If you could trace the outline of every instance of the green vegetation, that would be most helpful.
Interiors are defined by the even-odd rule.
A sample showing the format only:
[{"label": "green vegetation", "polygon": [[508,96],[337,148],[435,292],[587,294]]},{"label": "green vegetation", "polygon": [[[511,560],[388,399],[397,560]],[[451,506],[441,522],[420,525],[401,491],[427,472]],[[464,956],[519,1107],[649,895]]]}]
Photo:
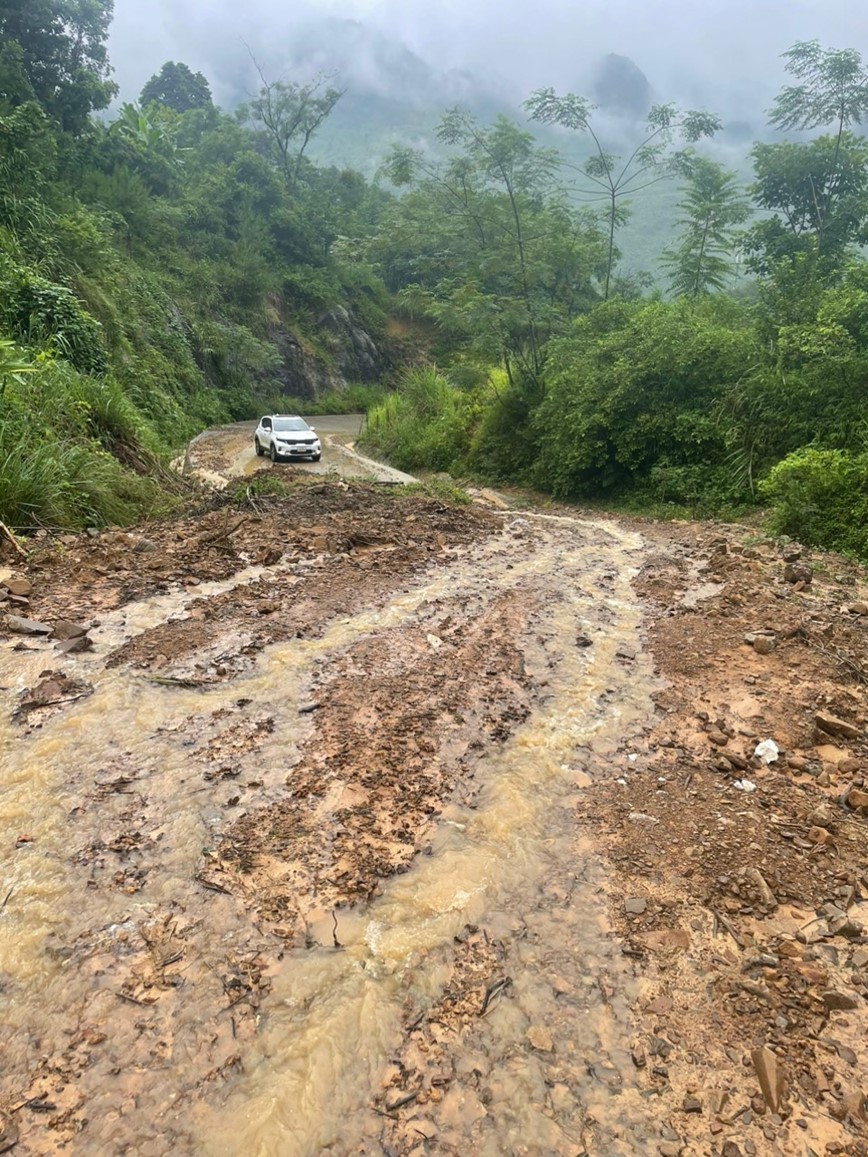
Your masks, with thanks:
[{"label": "green vegetation", "polygon": [[[440,135],[456,148],[452,160],[438,168],[419,158],[412,191],[385,212],[392,226],[386,248],[375,237],[368,251],[406,306],[438,323],[434,353],[441,373],[407,376],[387,402],[370,413],[368,444],[404,468],[425,467],[530,485],[557,497],[626,508],[729,516],[770,501],[774,527],[807,542],[868,556],[868,419],[865,408],[868,374],[868,145],[853,129],[868,113],[866,73],[858,54],[798,43],[785,56],[797,84],[784,89],[771,112],[774,127],[821,135],[754,146],[754,185],[742,190],[734,175],[691,147],[716,129],[713,116],[655,108],[634,153],[618,160],[597,136],[587,100],[542,89],[527,103],[533,118],[591,136],[595,151],[581,170],[587,196],[604,204],[600,217],[588,217],[559,158],[503,123],[488,130],[448,118]],[[669,279],[668,297],[646,281],[621,277],[617,240],[633,197],[675,173],[681,182],[679,233],[660,261]],[[424,224],[422,244],[410,245],[411,219]]]},{"label": "green vegetation", "polygon": [[[231,116],[214,105],[207,78],[181,62],[167,61],[146,84],[139,100],[98,121],[115,93],[105,47],[112,0],[4,0],[0,19],[0,519],[17,529],[128,521],[171,506],[177,487],[166,464],[172,451],[205,426],[276,410],[316,413],[365,409],[367,445],[399,467],[522,483],[561,499],[728,515],[766,502],[779,531],[865,556],[868,339],[868,145],[857,129],[868,114],[868,76],[858,53],[799,42],[784,55],[792,80],[772,106],[771,126],[796,138],[759,142],[752,148],[753,183],[747,188],[710,156],[719,121],[709,113],[656,104],[633,139],[610,144],[585,97],[543,89],[528,98],[526,125],[501,116],[488,125],[458,108],[442,116],[435,149],[394,147],[377,180],[310,161],[322,124],[351,97],[324,79],[261,78],[260,91]],[[656,270],[640,272],[626,246],[631,212],[660,194],[677,218]],[[539,125],[547,141],[566,141],[566,156],[533,135]]]},{"label": "green vegetation", "polygon": [[354,172],[315,167],[304,149],[341,93],[289,84],[266,84],[248,108],[231,117],[214,107],[206,77],[170,61],[144,86],[141,107],[126,103],[107,124],[92,118],[115,94],[105,49],[112,0],[6,0],[0,7],[0,509],[3,520],[17,529],[130,521],[171,501],[168,456],[202,427],[272,409],[355,408],[372,400],[364,385],[342,396],[346,382],[373,382],[385,361],[373,343],[382,343],[390,302],[379,278],[356,257],[352,238],[372,231],[387,197]]}]

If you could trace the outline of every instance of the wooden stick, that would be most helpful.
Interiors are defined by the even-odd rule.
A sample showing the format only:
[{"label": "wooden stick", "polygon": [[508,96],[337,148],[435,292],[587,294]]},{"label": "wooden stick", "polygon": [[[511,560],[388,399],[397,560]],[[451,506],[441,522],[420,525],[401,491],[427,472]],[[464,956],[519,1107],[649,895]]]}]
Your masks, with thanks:
[{"label": "wooden stick", "polygon": [[13,546],[20,557],[26,559],[27,555],[20,545],[12,531],[8,528],[4,522],[0,521],[0,531],[8,540]]}]

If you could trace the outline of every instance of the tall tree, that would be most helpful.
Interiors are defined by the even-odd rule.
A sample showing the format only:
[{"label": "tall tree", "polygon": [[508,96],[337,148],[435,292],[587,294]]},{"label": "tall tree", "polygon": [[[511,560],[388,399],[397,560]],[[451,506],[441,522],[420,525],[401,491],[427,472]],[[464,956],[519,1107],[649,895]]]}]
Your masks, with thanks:
[{"label": "tall tree", "polygon": [[663,264],[669,272],[671,290],[675,295],[693,298],[723,288],[733,274],[733,253],[736,241],[736,227],[746,222],[751,208],[738,185],[736,175],[707,158],[694,158],[689,165],[687,186],[678,207],[682,214],[677,223],[682,230],[678,245],[664,254]]},{"label": "tall tree", "polygon": [[587,134],[593,142],[594,152],[579,171],[587,183],[576,190],[581,197],[604,202],[608,241],[608,258],[604,286],[604,299],[609,297],[616,256],[615,238],[617,228],[627,220],[627,200],[636,194],[672,176],[681,170],[688,154],[686,147],[705,137],[711,137],[722,126],[717,116],[701,111],[680,111],[673,105],[656,105],[651,108],[642,134],[626,159],[608,152],[591,120],[596,107],[585,98],[571,93],[559,97],[551,88],[535,91],[524,106],[533,120],[546,124],[552,124]]},{"label": "tall tree", "polygon": [[532,395],[541,387],[547,339],[576,314],[591,307],[599,298],[596,284],[604,269],[604,247],[595,220],[569,206],[555,179],[559,160],[555,151],[538,147],[532,135],[504,117],[485,127],[459,109],[443,118],[436,135],[455,152],[448,162],[435,163],[423,153],[395,147],[387,171],[395,185],[415,184],[415,188],[386,213],[380,235],[371,248],[393,289],[404,287],[404,301],[438,321],[473,362],[487,366],[502,363],[512,385]]},{"label": "tall tree", "polygon": [[835,205],[845,191],[846,132],[851,126],[862,123],[868,111],[868,75],[860,54],[855,50],[823,49],[817,40],[796,42],[784,55],[787,69],[800,83],[784,87],[777,97],[770,113],[770,123],[782,130],[796,129],[802,131],[833,125],[834,147],[826,162],[823,182],[812,189],[815,206],[813,213],[818,255],[822,256],[826,245],[826,231],[834,212]]},{"label": "tall tree", "polygon": [[752,148],[756,180],[752,189],[755,202],[769,214],[750,228],[744,241],[751,269],[767,276],[782,262],[800,261],[811,278],[835,277],[850,246],[864,244],[868,236],[868,149],[863,138],[844,131],[840,136],[822,136],[805,143],[758,143]]},{"label": "tall tree", "polygon": [[209,108],[213,103],[209,84],[205,76],[200,72],[194,73],[185,63],[169,61],[164,64],[159,73],[151,77],[145,85],[140,96],[140,103],[143,108],[151,103],[161,104],[179,113],[183,113],[193,109]]},{"label": "tall tree", "polygon": [[276,155],[276,159],[288,186],[298,181],[305,151],[314,135],[344,94],[343,90],[330,86],[326,76],[319,76],[304,85],[294,82],[268,81],[260,67],[256,65],[262,84],[259,94],[255,99],[237,111],[242,122],[261,125]]},{"label": "tall tree", "polygon": [[67,131],[78,133],[85,129],[91,111],[106,108],[117,87],[111,82],[106,43],[113,12],[113,0],[0,0],[0,43],[14,42],[20,47],[22,64],[35,95],[50,116]]}]

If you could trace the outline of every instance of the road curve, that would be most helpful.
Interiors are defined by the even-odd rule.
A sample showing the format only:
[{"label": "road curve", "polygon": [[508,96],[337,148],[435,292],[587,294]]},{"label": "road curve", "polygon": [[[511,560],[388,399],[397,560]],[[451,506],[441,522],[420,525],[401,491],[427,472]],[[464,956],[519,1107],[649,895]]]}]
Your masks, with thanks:
[{"label": "road curve", "polygon": [[[253,420],[215,428],[204,432],[189,444],[183,463],[183,469],[218,488],[225,486],[230,479],[244,477],[262,469],[286,469],[286,463],[273,464],[268,458],[257,458],[253,444],[253,436],[257,423]],[[413,476],[367,458],[353,447],[362,427],[364,416],[359,414],[345,415],[324,415],[307,419],[320,435],[323,448],[322,459],[318,462],[292,462],[292,468],[319,475],[372,479],[379,482],[405,484],[416,480]]]}]

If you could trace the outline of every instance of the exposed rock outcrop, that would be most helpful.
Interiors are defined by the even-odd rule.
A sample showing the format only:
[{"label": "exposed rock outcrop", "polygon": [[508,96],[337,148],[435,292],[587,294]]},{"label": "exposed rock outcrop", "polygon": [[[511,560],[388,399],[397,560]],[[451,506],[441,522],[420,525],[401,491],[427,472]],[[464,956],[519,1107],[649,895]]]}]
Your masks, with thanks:
[{"label": "exposed rock outcrop", "polygon": [[276,325],[268,336],[280,354],[280,364],[276,376],[284,393],[296,397],[313,399],[328,391],[346,389],[351,382],[376,382],[386,366],[386,358],[365,329],[361,327],[348,309],[337,304],[322,314],[315,322],[321,335],[321,350],[317,351],[298,337],[288,325]]}]

